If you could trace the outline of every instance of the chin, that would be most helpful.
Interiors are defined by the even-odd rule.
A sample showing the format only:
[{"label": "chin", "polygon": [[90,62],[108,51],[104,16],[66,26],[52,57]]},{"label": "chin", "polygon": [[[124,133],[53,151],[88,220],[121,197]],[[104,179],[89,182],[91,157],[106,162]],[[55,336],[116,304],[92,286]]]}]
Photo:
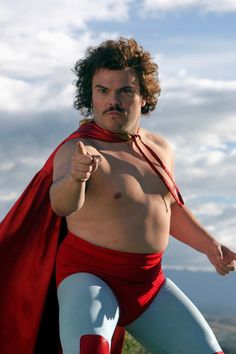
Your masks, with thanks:
[{"label": "chin", "polygon": [[123,124],[118,122],[111,122],[113,123],[109,124],[109,128],[108,129],[114,132],[123,132],[127,130],[127,124]]},{"label": "chin", "polygon": [[122,122],[116,117],[107,117],[107,119],[105,119],[102,121],[97,121],[95,118],[95,122],[100,126],[103,128],[113,132],[118,132],[126,130],[126,123]]},{"label": "chin", "polygon": [[95,122],[101,127],[112,132],[118,132],[116,133],[124,132],[129,133],[132,128],[133,124],[129,121],[125,115],[121,114],[106,114],[101,117],[96,118],[94,117]]}]

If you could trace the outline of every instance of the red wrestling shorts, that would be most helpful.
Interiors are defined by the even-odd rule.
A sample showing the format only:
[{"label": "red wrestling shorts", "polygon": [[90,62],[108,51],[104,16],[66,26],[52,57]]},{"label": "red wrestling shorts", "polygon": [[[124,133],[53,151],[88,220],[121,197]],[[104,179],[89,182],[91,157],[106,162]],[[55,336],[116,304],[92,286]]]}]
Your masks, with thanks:
[{"label": "red wrestling shorts", "polygon": [[76,236],[69,232],[59,248],[56,264],[56,276],[57,288],[63,279],[74,273],[83,272],[94,274],[107,283],[115,295],[119,304],[120,310],[119,326],[124,326],[128,325],[141,315],[150,304],[158,292],[165,281],[165,277],[162,271],[161,262],[163,253],[145,254],[118,251],[94,245]]}]

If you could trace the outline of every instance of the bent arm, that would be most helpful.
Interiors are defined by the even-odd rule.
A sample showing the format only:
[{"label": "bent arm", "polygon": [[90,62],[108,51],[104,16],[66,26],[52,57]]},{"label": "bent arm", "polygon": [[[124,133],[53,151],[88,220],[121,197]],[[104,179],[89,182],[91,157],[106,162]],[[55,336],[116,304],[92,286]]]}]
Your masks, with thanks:
[{"label": "bent arm", "polygon": [[171,207],[171,215],[170,234],[175,238],[202,253],[207,254],[208,249],[217,244],[217,242],[204,228],[186,205],[179,207],[177,203],[173,203]]},{"label": "bent arm", "polygon": [[171,216],[170,233],[173,237],[195,249],[200,252],[205,254],[214,266],[216,270],[219,274],[224,275],[235,269],[236,253],[232,251],[226,247],[221,245],[218,241],[211,236],[199,222],[195,217],[187,206],[179,207],[175,202],[171,208]]},{"label": "bent arm", "polygon": [[59,216],[66,216],[79,209],[83,206],[85,199],[85,182],[75,182],[69,173],[62,178],[54,181],[50,189],[50,193],[51,205],[55,213]]},{"label": "bent arm", "polygon": [[70,214],[83,206],[85,199],[85,189],[86,181],[78,180],[76,181],[72,176],[71,170],[72,158],[75,149],[75,145],[70,142],[64,145],[57,153],[54,159],[53,178],[53,182],[50,189],[50,194],[51,204],[52,208],[57,215],[62,216],[66,216]]}]

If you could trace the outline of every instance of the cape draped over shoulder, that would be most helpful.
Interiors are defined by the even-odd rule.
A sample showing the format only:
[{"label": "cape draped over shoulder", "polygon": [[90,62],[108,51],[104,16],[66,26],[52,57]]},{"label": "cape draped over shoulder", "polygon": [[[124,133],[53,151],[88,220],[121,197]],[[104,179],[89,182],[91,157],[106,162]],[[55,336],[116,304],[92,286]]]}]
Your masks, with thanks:
[{"label": "cape draped over shoulder", "polygon": [[[58,307],[56,294],[55,271],[55,262],[58,246],[67,233],[65,218],[57,216],[53,211],[50,203],[49,190],[52,182],[53,164],[54,157],[59,148],[67,141],[78,138],[89,138],[112,142],[119,142],[130,139],[130,137],[119,136],[103,129],[91,121],[83,125],[63,141],[59,145],[50,156],[42,168],[34,177],[3,220],[0,225],[0,257],[1,263],[0,282],[1,286],[0,297],[0,342],[1,354],[57,354],[61,352],[59,340]],[[121,354],[124,335],[124,329],[117,327],[113,340],[111,354]]]}]

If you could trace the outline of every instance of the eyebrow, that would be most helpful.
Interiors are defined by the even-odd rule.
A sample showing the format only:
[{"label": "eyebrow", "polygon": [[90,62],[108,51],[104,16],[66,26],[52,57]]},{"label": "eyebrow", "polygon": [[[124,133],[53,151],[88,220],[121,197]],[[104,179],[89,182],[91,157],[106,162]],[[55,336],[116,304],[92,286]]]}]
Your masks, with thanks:
[{"label": "eyebrow", "polygon": [[94,87],[99,88],[108,88],[102,85],[98,84]]},{"label": "eyebrow", "polygon": [[[127,88],[135,88],[135,84],[132,84],[118,88],[119,90]],[[108,88],[102,85],[98,84],[94,87],[97,88],[103,88],[108,89]]]}]

